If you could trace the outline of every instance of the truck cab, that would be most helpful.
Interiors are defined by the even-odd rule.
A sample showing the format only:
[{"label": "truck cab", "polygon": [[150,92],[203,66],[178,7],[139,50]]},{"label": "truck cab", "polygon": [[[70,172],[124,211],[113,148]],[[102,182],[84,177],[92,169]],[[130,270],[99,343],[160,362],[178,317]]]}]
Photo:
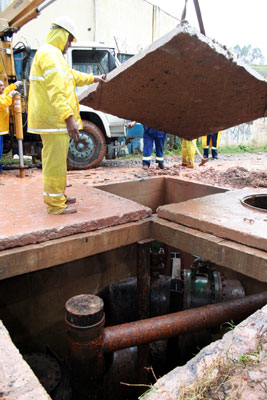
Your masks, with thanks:
[{"label": "truck cab", "polygon": [[[84,169],[96,166],[103,158],[107,153],[108,144],[118,143],[118,139],[126,136],[125,120],[109,114],[104,113],[86,106],[80,105],[80,111],[83,122],[83,130],[81,131],[79,141],[71,141],[70,144],[68,158],[68,167],[74,169]],[[87,42],[76,42],[68,49],[67,56],[67,60],[70,68],[75,69],[81,72],[90,73],[97,75],[106,74],[116,68],[120,63],[113,48],[108,47],[101,43]],[[76,88],[77,94],[85,90],[85,86],[80,88]]]}]

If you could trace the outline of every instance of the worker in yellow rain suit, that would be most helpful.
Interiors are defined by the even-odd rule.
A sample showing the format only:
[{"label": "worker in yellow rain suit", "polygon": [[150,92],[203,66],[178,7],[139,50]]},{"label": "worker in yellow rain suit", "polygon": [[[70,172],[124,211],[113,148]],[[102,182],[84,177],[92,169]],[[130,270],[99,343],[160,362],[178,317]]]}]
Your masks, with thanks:
[{"label": "worker in yellow rain suit", "polygon": [[[23,85],[21,81],[14,82],[16,83],[11,84],[5,88],[4,84],[1,80],[0,83],[0,159],[1,159],[3,152],[3,135],[8,134],[9,132],[9,108],[11,105],[13,96],[17,93],[16,90],[19,86]],[[2,170],[2,165],[0,162],[0,173]]]},{"label": "worker in yellow rain suit", "polygon": [[67,167],[67,157],[70,139],[79,140],[79,130],[83,128],[80,116],[78,99],[75,90],[75,86],[83,86],[97,82],[104,83],[105,76],[95,76],[70,69],[64,56],[72,41],[76,39],[76,28],[74,22],[68,17],[61,16],[55,19],[47,36],[45,44],[36,52],[31,69],[30,78],[30,87],[28,107],[28,132],[41,135],[43,145],[42,156],[44,199],[49,214],[66,214],[76,212],[76,208],[67,204],[77,202],[74,197],[68,198],[65,194]]},{"label": "worker in yellow rain suit", "polygon": [[211,147],[212,158],[214,159],[218,159],[218,148],[220,140],[221,135],[221,131],[219,131],[219,132],[205,136],[202,136],[202,140],[203,156],[205,158],[209,158],[209,150]]},{"label": "worker in yellow rain suit", "polygon": [[195,149],[195,148],[192,142],[194,142],[196,145],[196,139],[195,139],[192,141],[183,139],[182,142],[182,165],[187,167],[192,168],[194,167]]}]

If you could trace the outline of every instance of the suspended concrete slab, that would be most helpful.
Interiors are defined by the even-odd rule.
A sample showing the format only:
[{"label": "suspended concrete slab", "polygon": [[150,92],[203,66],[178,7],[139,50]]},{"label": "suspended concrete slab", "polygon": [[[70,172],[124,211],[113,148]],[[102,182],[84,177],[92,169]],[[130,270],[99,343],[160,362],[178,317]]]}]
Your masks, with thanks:
[{"label": "suspended concrete slab", "polygon": [[[202,232],[209,233],[217,237],[230,240],[234,242],[265,251],[267,250],[267,210],[266,206],[267,196],[266,189],[243,189],[220,193],[190,200],[183,202],[162,206],[157,209],[158,217],[173,222],[195,229]],[[265,199],[265,208],[252,207],[244,204],[243,201],[248,196],[256,197]],[[267,280],[267,262],[266,264],[265,276]]]},{"label": "suspended concrete slab", "polygon": [[[75,196],[77,200],[76,207],[78,212],[74,214],[60,215],[48,215],[42,197],[42,183],[41,179],[28,178],[17,183],[0,186],[0,207],[2,218],[0,234],[0,250],[37,243],[39,243],[72,235],[79,233],[89,232],[141,220],[151,215],[153,210],[135,202],[82,184],[74,184],[67,190],[68,196]],[[104,243],[100,244],[99,252],[103,251]],[[0,277],[2,272],[0,268]]]},{"label": "suspended concrete slab", "polygon": [[200,33],[186,24],[174,29],[144,50],[108,74],[106,83],[101,85],[92,85],[79,96],[80,103],[98,110],[130,120],[135,120],[144,124],[187,139],[191,139],[264,117],[267,105],[267,82],[265,78],[246,65],[234,58],[228,50]]}]

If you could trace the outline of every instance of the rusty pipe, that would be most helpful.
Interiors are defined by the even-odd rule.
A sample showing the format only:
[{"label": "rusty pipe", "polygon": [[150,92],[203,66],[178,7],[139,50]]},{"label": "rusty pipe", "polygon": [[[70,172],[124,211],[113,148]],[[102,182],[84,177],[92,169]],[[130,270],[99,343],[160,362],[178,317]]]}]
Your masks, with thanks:
[{"label": "rusty pipe", "polygon": [[166,315],[106,328],[104,329],[103,342],[103,348],[104,352],[111,352],[134,346],[137,346],[159,340],[175,337],[185,333],[194,332],[202,329],[215,327],[227,321],[238,319],[239,320],[244,319],[267,303],[267,291],[262,293],[248,296],[238,299],[174,313]]},{"label": "rusty pipe", "polygon": [[94,400],[102,398],[103,379],[105,364],[102,345],[105,317],[103,308],[104,304],[100,297],[92,295],[79,295],[71,298],[65,303],[65,316],[67,339],[69,351],[69,361],[71,372],[72,387],[75,399],[79,400],[82,399]]}]

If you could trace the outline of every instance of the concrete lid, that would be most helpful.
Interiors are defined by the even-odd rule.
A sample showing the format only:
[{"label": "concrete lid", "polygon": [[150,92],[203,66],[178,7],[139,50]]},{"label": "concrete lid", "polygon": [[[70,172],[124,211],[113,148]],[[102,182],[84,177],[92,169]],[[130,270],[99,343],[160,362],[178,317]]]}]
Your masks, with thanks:
[{"label": "concrete lid", "polygon": [[267,80],[251,68],[234,58],[233,54],[224,47],[203,35],[186,24],[177,27],[107,75],[107,83],[100,85],[92,85],[78,96],[81,104],[130,120],[135,120],[149,126],[190,140],[201,136],[231,127],[263,117],[266,111],[267,89]]},{"label": "concrete lid", "polygon": [[257,194],[263,194],[267,195],[266,189],[259,189],[255,190],[246,188],[242,190],[235,190],[194,199],[179,203],[162,206],[157,209],[158,215],[161,218],[209,233],[222,238],[231,240],[245,245],[267,251],[267,212],[255,210],[243,205],[241,201],[245,196]]},{"label": "concrete lid", "polygon": [[75,196],[77,200],[76,207],[78,212],[74,214],[62,215],[48,215],[42,197],[43,192],[41,179],[36,179],[32,178],[14,182],[14,184],[4,185],[0,186],[0,207],[1,217],[0,240],[0,250],[20,246],[42,242],[49,240],[63,237],[78,233],[87,232],[118,225],[142,219],[151,215],[152,213],[151,209],[132,201],[103,191],[83,184],[74,184],[66,191],[69,196]]}]

